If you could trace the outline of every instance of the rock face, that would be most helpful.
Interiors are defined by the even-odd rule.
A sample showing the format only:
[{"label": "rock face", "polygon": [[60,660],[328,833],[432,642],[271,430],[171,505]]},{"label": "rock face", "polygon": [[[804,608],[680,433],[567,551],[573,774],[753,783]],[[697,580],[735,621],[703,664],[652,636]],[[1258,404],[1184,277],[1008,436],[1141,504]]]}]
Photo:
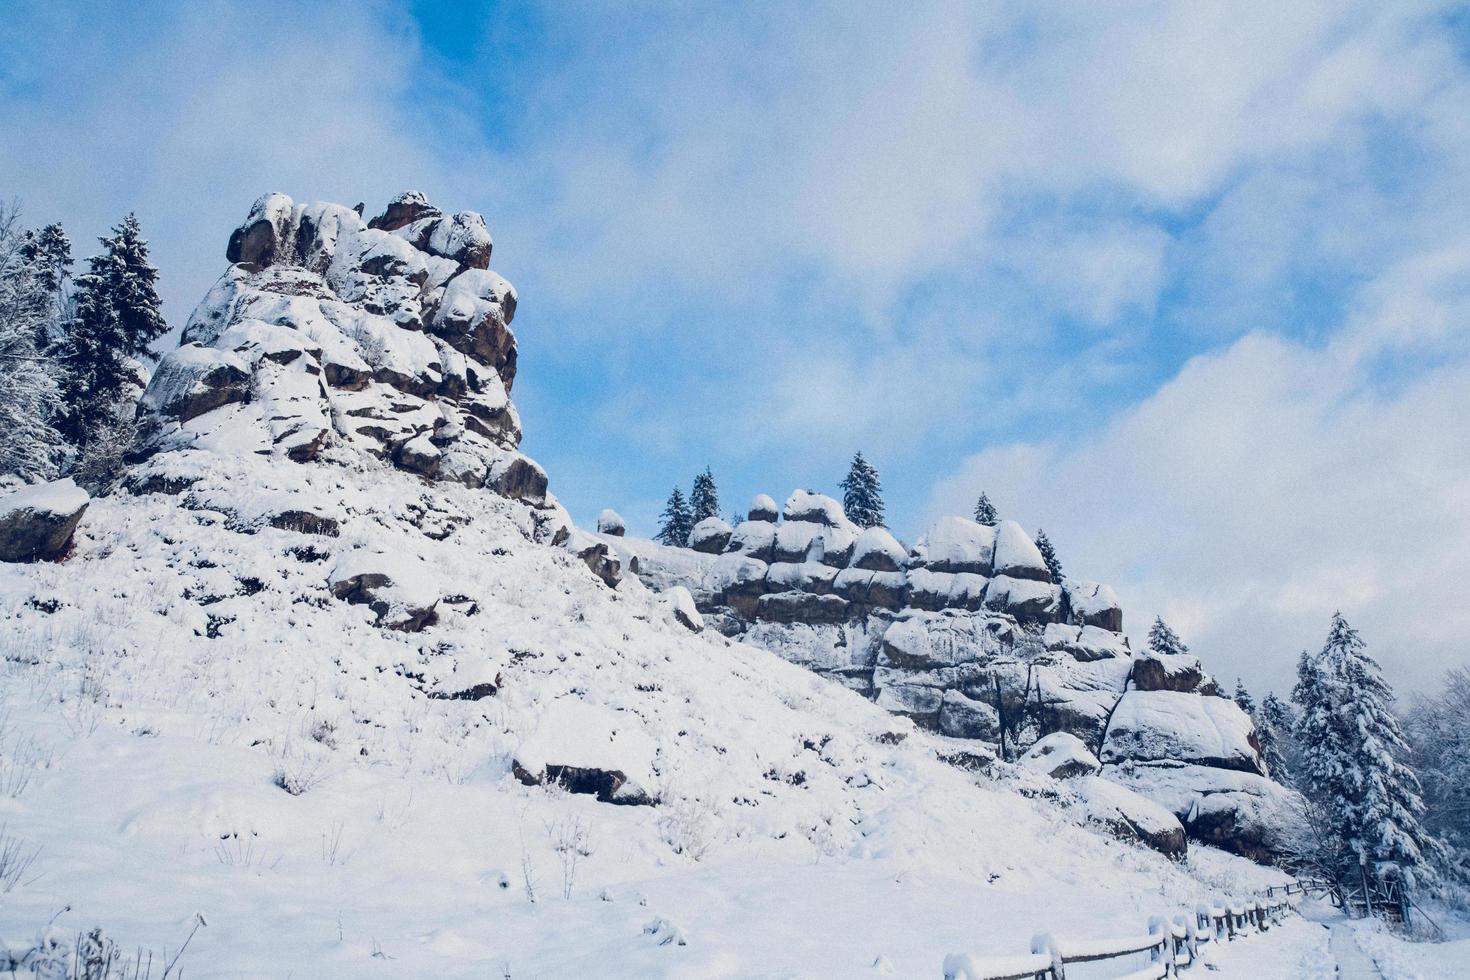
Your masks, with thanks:
[{"label": "rock face", "polygon": [[73,535],[89,504],[90,496],[69,478],[55,482],[26,486],[0,497],[0,562],[25,562],[56,559],[64,555],[70,546]]},{"label": "rock face", "polygon": [[[228,242],[229,268],[192,313],[178,347],[162,359],[140,402],[138,436],[126,485],[135,493],[178,493],[185,508],[226,510],[231,525],[247,530],[265,526],[333,537],[346,516],[330,498],[311,496],[320,478],[292,478],[289,466],[260,473],[271,486],[233,487],[251,458],[341,466],[395,468],[432,483],[454,483],[523,504],[528,536],[564,546],[611,586],[621,578],[620,563],[600,541],[574,534],[570,519],[548,491],[546,472],[518,450],[522,426],[511,396],[517,361],[516,339],[509,328],[517,306],[514,287],[488,269],[492,241],[482,218],[470,211],[446,215],[416,192],[405,192],[369,222],[357,210],[327,203],[298,203],[280,193],[262,196]],[[369,606],[386,628],[418,630],[433,626],[436,595],[403,604],[398,593],[413,583],[385,568],[365,568],[366,578],[332,580],[334,595]],[[429,498],[411,518],[430,537],[448,536],[455,529]]]},{"label": "rock face", "polygon": [[[1290,797],[1239,784],[1247,776],[1266,783],[1251,720],[1205,674],[1197,658],[1135,654],[1122,632],[1123,614],[1116,594],[1105,584],[1069,579],[1053,582],[1037,547],[1021,526],[1009,520],[990,527],[959,517],[941,517],[908,549],[883,528],[856,528],[834,498],[799,489],[787,499],[778,523],[773,500],[757,495],[746,521],[729,531],[721,554],[712,559],[679,548],[642,553],[638,575],[652,588],[686,587],[709,625],[802,664],[945,736],[982,742],[1003,757],[1063,777],[1099,775],[1114,782],[1145,767],[1187,766],[1194,799],[1209,799],[1199,811],[1177,808],[1184,794],[1173,782],[1126,777],[1134,791],[1104,802],[1098,789],[1099,822],[1169,853],[1182,853],[1184,832],[1258,858],[1270,849],[1259,826]],[[1120,813],[1152,806],[1138,794],[1164,806],[1168,820]],[[698,551],[711,551],[712,536],[696,533]]]},{"label": "rock face", "polygon": [[480,487],[536,505],[545,501],[547,479],[539,466],[517,452],[521,424],[509,397],[515,374],[516,342],[509,328],[515,309],[514,287],[487,269],[491,243],[482,219],[469,211],[446,217],[413,192],[402,195],[369,224],[352,209],[330,204],[298,204],[280,193],[263,196],[231,238],[227,256],[233,264],[194,312],[184,329],[180,347],[163,358],[141,402],[142,437],[134,457],[211,448],[228,438],[238,450],[307,462],[321,455],[364,453],[427,478]]}]

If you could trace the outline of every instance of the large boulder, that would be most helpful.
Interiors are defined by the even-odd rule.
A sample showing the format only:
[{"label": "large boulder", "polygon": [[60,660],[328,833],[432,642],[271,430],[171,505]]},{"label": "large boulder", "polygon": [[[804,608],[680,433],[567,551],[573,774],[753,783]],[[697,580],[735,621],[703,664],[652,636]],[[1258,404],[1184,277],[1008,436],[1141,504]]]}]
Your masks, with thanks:
[{"label": "large boulder", "polygon": [[767,494],[758,494],[753,497],[747,513],[747,521],[773,523],[777,521],[779,514],[776,502]]},{"label": "large boulder", "polygon": [[184,344],[167,354],[159,363],[141,401],[142,409],[171,417],[182,423],[231,403],[248,401],[251,393],[251,373],[249,365],[232,352],[203,347],[197,344]]},{"label": "large boulder", "polygon": [[1100,762],[1079,738],[1067,732],[1057,731],[1045,736],[1032,745],[1018,760],[1018,764],[1056,779],[1095,775],[1101,768]]},{"label": "large boulder", "polygon": [[854,568],[885,572],[900,572],[907,566],[907,556],[905,550],[886,528],[872,527],[864,530],[857,536],[850,562]]},{"label": "large boulder", "polygon": [[853,532],[855,537],[857,529],[846,516],[841,503],[832,497],[805,490],[795,490],[787,499],[784,509],[784,520],[789,521],[811,522],[834,528],[843,528]]},{"label": "large boulder", "polygon": [[1182,860],[1187,854],[1186,828],[1172,811],[1123,786],[1095,775],[1086,775],[1073,781],[1072,785],[1077,793],[1087,819],[1102,826],[1114,835],[1126,840],[1135,840],[1175,860]]},{"label": "large boulder", "polygon": [[597,529],[599,533],[620,537],[624,536],[626,531],[624,519],[615,511],[610,509],[604,509],[599,515],[597,523]]},{"label": "large boulder", "polygon": [[997,529],[958,517],[948,516],[939,518],[924,535],[917,549],[927,567],[935,572],[970,573],[987,576],[991,574]]},{"label": "large boulder", "polygon": [[699,521],[691,531],[688,544],[695,551],[711,554],[719,554],[724,551],[733,533],[731,526],[725,521],[717,516],[712,516]]},{"label": "large boulder", "polygon": [[1198,657],[1188,654],[1159,654],[1150,652],[1139,655],[1135,660],[1132,680],[1135,688],[1140,691],[1167,691],[1181,693],[1196,693],[1207,678]]},{"label": "large boulder", "polygon": [[1111,587],[1103,584],[1068,579],[1065,583],[1065,594],[1072,624],[1080,626],[1094,626],[1116,633],[1121,633],[1123,624],[1121,607],[1117,595]]},{"label": "large boulder", "polygon": [[73,535],[89,505],[90,496],[69,478],[58,481],[26,486],[0,497],[0,562],[28,562],[40,560],[54,560],[63,556],[70,547]]},{"label": "large boulder", "polygon": [[1103,763],[1173,761],[1260,774],[1264,772],[1253,727],[1249,716],[1231,700],[1169,691],[1133,691],[1124,693],[1112,715],[1100,755]]},{"label": "large boulder", "polygon": [[1191,838],[1264,863],[1285,852],[1287,836],[1296,819],[1300,799],[1295,793],[1259,774],[1171,762],[1106,766],[1106,777],[1163,806],[1178,817]]},{"label": "large boulder", "polygon": [[1050,582],[1050,575],[1039,549],[1017,522],[1005,520],[995,526],[995,538],[993,558],[993,571],[996,576],[1005,576],[1016,579]]}]

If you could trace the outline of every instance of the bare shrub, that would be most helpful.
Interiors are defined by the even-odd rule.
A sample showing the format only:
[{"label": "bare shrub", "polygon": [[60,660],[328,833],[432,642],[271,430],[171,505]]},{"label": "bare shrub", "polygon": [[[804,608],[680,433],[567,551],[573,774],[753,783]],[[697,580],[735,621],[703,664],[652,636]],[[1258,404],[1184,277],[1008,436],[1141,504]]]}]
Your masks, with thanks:
[{"label": "bare shrub", "polygon": [[33,845],[8,833],[6,826],[0,824],[0,893],[8,894],[21,883],[29,884],[35,881],[38,876],[30,876],[30,870],[41,850],[38,845]]}]

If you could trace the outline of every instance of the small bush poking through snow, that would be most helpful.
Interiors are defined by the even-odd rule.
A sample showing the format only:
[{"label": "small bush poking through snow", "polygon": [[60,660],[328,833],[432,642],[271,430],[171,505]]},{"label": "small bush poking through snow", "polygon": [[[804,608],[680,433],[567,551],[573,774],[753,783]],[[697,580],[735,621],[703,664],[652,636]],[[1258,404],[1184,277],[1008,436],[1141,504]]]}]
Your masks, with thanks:
[{"label": "small bush poking through snow", "polygon": [[40,852],[39,846],[33,846],[17,837],[8,833],[5,826],[0,825],[0,893],[8,894],[20,884],[33,882],[36,878],[29,875],[30,870]]}]

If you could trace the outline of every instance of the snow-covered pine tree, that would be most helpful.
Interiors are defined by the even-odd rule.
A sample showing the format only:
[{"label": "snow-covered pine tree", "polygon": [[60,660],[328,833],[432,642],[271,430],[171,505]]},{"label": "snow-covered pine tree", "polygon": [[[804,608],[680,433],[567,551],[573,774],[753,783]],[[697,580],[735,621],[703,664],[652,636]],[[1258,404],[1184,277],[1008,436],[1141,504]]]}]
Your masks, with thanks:
[{"label": "snow-covered pine tree", "polygon": [[1237,683],[1234,690],[1233,699],[1238,706],[1248,714],[1254,716],[1256,708],[1254,699],[1248,690],[1244,687],[1243,682],[1240,678],[1237,678]]},{"label": "snow-covered pine tree", "polygon": [[1156,616],[1156,620],[1150,629],[1148,637],[1148,646],[1151,652],[1162,655],[1186,654],[1188,649],[1177,633],[1164,622],[1160,616]]},{"label": "snow-covered pine tree", "polygon": [[687,547],[689,536],[693,526],[692,513],[682,491],[676,486],[671,492],[661,516],[661,523],[655,539],[662,544],[673,547]]},{"label": "snow-covered pine tree", "polygon": [[33,267],[50,299],[52,310],[45,331],[45,336],[38,342],[41,349],[47,350],[61,339],[60,330],[65,314],[66,282],[69,277],[72,260],[70,241],[61,224],[53,223],[36,232],[26,232],[21,251]]},{"label": "snow-covered pine tree", "polygon": [[1358,633],[1337,613],[1322,651],[1301,656],[1293,699],[1301,709],[1297,733],[1303,749],[1303,787],[1325,814],[1338,867],[1332,869],[1340,883],[1350,886],[1363,876],[1374,882],[1396,881],[1411,891],[1421,882],[1435,877],[1430,862],[1442,854],[1442,847],[1422,825],[1423,806],[1418,778],[1403,760],[1408,747],[1392,708],[1393,694]]},{"label": "snow-covered pine tree", "polygon": [[1043,529],[1038,528],[1035,543],[1042,556],[1053,583],[1060,583],[1063,577],[1063,569],[1052,544]]},{"label": "snow-covered pine tree", "polygon": [[709,517],[718,516],[718,495],[716,483],[708,466],[704,471],[695,477],[689,501],[692,524],[696,524]]},{"label": "snow-covered pine tree", "polygon": [[59,428],[80,448],[96,440],[102,431],[130,424],[133,412],[130,399],[137,396],[137,360],[148,355],[150,344],[167,331],[156,290],[157,270],[151,265],[137,218],[130,213],[109,238],[99,239],[105,250],[88,260],[88,271],[75,278],[74,311],[67,325],[64,358],[64,407]]},{"label": "snow-covered pine tree", "polygon": [[56,475],[59,437],[50,421],[59,401],[55,363],[43,347],[55,317],[56,301],[50,281],[20,228],[17,207],[0,205],[0,434],[0,475],[16,475],[27,481],[45,480]]},{"label": "snow-covered pine tree", "polygon": [[974,518],[977,523],[987,526],[995,526],[998,522],[998,516],[996,510],[984,492],[982,492],[975,506]]},{"label": "snow-covered pine tree", "polygon": [[1406,715],[1405,727],[1412,749],[1412,760],[1423,785],[1426,808],[1425,825],[1458,854],[1455,865],[1461,868],[1466,880],[1470,880],[1470,668],[1451,668],[1433,695],[1419,695]]},{"label": "snow-covered pine tree", "polygon": [[1289,760],[1295,753],[1294,738],[1292,734],[1293,717],[1289,706],[1269,691],[1261,704],[1255,719],[1262,757],[1271,778],[1283,785],[1292,785],[1292,768]]},{"label": "snow-covered pine tree", "polygon": [[859,450],[852,459],[848,474],[840,483],[840,488],[843,492],[843,507],[847,517],[860,527],[867,528],[885,525],[885,507],[881,494],[882,489],[878,473]]}]

